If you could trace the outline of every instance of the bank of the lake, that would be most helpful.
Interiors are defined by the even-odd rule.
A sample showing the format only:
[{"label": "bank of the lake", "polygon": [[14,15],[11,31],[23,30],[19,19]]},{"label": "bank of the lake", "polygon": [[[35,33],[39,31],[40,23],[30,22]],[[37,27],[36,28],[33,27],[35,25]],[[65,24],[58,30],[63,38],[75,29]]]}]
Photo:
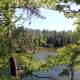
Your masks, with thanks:
[{"label": "bank of the lake", "polygon": [[[33,80],[49,80],[48,76],[49,78],[49,76],[54,77],[58,80],[68,80],[66,76],[64,77],[60,77],[59,74],[66,66],[65,65],[61,65],[54,67],[53,67],[49,69],[48,68],[48,72],[46,66],[43,70],[42,68],[40,72],[40,69],[38,69],[40,66],[46,64],[47,57],[50,56],[55,56],[57,54],[57,50],[56,52],[57,48],[37,48],[39,49],[35,52],[37,53],[32,54],[34,53],[25,53],[27,52],[23,53],[13,53],[13,56],[16,58],[17,62],[17,66],[22,68],[23,70],[25,67],[25,66],[29,68],[30,69],[26,69],[25,72],[27,72],[29,71],[27,70],[32,71],[33,76]],[[9,70],[9,64],[7,64],[7,70],[3,70],[7,72],[7,73],[7,75],[5,75],[6,73],[4,72],[3,71],[3,76],[5,76],[5,80],[6,79],[10,80],[9,79],[11,78],[7,77],[10,76],[9,73],[10,75]],[[80,76],[78,75],[80,75],[80,71],[78,70],[76,70],[75,73],[75,77],[76,79],[74,80],[80,80]],[[25,75],[20,79],[23,80],[32,80],[31,76],[28,76],[27,74]]]},{"label": "bank of the lake", "polygon": [[[32,80],[49,80],[48,76],[56,77],[57,80],[67,80],[69,79],[65,76],[66,77],[60,77],[59,74],[66,66],[64,65],[61,65],[54,67],[48,70],[49,71],[43,71],[45,70],[41,71],[34,72],[32,73],[38,77],[32,76],[35,78]],[[33,53],[33,60],[36,61],[44,61],[42,62],[46,61],[47,57],[50,56],[55,56],[57,54],[57,50],[56,52],[57,48],[53,49],[55,48],[38,48],[38,49],[34,55]],[[80,70],[76,70],[75,73],[75,80],[79,80],[80,78],[79,74],[80,76]],[[22,79],[24,80],[24,78]],[[30,80],[30,77],[29,78]]]}]

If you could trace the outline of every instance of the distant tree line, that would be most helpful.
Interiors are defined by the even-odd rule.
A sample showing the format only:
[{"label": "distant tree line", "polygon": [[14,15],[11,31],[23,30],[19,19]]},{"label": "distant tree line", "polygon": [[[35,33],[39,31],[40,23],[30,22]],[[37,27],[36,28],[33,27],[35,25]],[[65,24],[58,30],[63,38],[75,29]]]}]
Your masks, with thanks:
[{"label": "distant tree line", "polygon": [[[47,47],[45,48],[53,47],[51,48],[56,47],[62,47],[69,44],[77,42],[76,41],[75,35],[74,37],[75,32],[69,31],[65,32],[67,31],[59,31],[61,32],[54,31],[42,30],[44,31],[30,29],[22,27],[18,27],[16,28],[12,31],[11,38],[11,46],[10,44],[11,50],[15,51],[14,50],[26,51],[30,50],[31,51],[35,50],[37,47]],[[9,44],[8,45],[9,47]]]},{"label": "distant tree line", "polygon": [[[18,27],[13,29],[12,28],[11,33],[10,32],[5,32],[5,34],[1,35],[0,36],[1,36],[0,39],[0,51],[5,51],[3,52],[10,51],[16,51],[14,50],[21,51],[35,51],[36,49],[36,48],[40,47],[44,47],[48,48],[52,47],[50,48],[57,47],[62,47],[69,44],[73,43],[77,43],[76,42],[75,32],[69,31],[59,31],[61,32],[54,31],[42,30],[44,31],[30,29],[22,27]],[[8,34],[9,33],[10,33],[10,35],[9,37]]]}]

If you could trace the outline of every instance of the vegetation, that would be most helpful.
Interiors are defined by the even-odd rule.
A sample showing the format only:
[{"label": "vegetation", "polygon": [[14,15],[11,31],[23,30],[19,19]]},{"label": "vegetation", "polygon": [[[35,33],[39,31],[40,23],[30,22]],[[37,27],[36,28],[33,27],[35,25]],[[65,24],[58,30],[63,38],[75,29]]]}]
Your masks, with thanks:
[{"label": "vegetation", "polygon": [[[70,75],[70,80],[74,80],[74,72],[75,68],[74,68],[76,64],[79,65],[80,44],[80,36],[79,38],[80,30],[80,13],[79,15],[80,10],[74,11],[76,10],[71,10],[71,6],[73,3],[80,4],[80,1],[78,0],[38,0],[19,0],[0,0],[0,73],[0,79],[3,80],[8,79],[12,80],[16,79],[17,80],[19,78],[14,78],[10,77],[10,79],[8,76],[10,75],[5,75],[7,76],[3,75],[8,73],[4,73],[5,71],[9,66],[7,63],[10,55],[14,52],[16,51],[17,52],[15,56],[20,63],[22,66],[22,64],[26,66],[26,70],[24,71],[29,71],[26,73],[32,74],[33,71],[40,70],[51,67],[56,65],[63,64],[67,64],[68,66],[69,71],[67,69],[67,74],[70,71],[71,77]],[[41,15],[39,9],[41,7],[52,9],[56,9],[56,10],[64,12],[64,13],[66,17],[77,17],[77,22],[75,23],[77,28],[76,32],[67,31],[69,32],[62,31],[64,32],[49,31],[43,30],[44,31],[35,30],[23,29],[25,28],[21,27],[16,28],[15,23],[23,17],[21,14],[19,17],[15,15],[16,8],[17,9],[21,9],[27,12],[27,20],[32,20],[30,19],[34,16],[41,17],[39,18],[44,19],[45,17]],[[20,55],[19,52],[26,52],[30,51],[35,52],[35,51],[37,47],[64,47],[60,49],[59,48],[59,53],[56,57],[52,57],[52,56],[49,58],[48,64],[45,62],[41,61],[41,62],[36,61],[36,62],[32,60],[31,54],[30,57]],[[64,3],[66,5],[61,5],[60,3]],[[67,10],[66,12],[64,9],[65,7]],[[71,4],[68,3],[71,2]],[[15,20],[12,19],[16,18],[15,19]],[[4,78],[7,77],[8,77],[9,78]],[[31,23],[30,21],[29,24]],[[19,55],[18,57],[16,56]],[[61,58],[64,57],[63,59]],[[52,58],[52,61],[51,59]],[[66,70],[65,71],[66,73]]]},{"label": "vegetation", "polygon": [[47,47],[45,48],[53,47],[51,48],[56,47],[62,47],[69,44],[74,43],[76,43],[76,40],[74,36],[75,32],[68,31],[68,32],[63,31],[61,32],[52,31],[44,30],[43,31],[35,30],[27,29],[26,27],[26,29],[22,27],[18,27],[17,29],[16,27],[14,31],[13,29],[13,34],[11,35],[12,37],[12,49],[10,50],[17,51],[27,52],[30,51],[35,51],[37,47]]}]

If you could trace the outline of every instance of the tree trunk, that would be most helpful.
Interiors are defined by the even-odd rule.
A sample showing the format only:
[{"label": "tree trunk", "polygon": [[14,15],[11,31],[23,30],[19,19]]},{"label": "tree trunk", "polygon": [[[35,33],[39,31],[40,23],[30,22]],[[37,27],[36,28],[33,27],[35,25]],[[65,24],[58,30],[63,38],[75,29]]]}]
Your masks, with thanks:
[{"label": "tree trunk", "polygon": [[74,68],[72,66],[71,73],[71,80],[74,80]]},{"label": "tree trunk", "polygon": [[17,68],[16,59],[15,58],[11,56],[9,59],[10,65],[10,74],[13,76],[17,76]]},{"label": "tree trunk", "polygon": [[70,67],[71,75],[71,79],[69,80],[74,80],[74,67],[75,59],[73,54],[71,61],[72,61]]}]

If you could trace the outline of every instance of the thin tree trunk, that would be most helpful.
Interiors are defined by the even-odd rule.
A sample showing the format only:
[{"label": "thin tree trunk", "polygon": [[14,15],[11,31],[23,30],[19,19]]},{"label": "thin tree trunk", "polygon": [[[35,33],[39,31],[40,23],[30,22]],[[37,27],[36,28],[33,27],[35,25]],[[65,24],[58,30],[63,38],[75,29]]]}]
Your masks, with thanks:
[{"label": "thin tree trunk", "polygon": [[72,62],[70,67],[72,68],[70,68],[71,74],[71,79],[69,80],[74,80],[74,65],[75,59],[73,54],[72,58]]},{"label": "thin tree trunk", "polygon": [[74,80],[74,68],[72,68],[71,71],[71,80]]}]

